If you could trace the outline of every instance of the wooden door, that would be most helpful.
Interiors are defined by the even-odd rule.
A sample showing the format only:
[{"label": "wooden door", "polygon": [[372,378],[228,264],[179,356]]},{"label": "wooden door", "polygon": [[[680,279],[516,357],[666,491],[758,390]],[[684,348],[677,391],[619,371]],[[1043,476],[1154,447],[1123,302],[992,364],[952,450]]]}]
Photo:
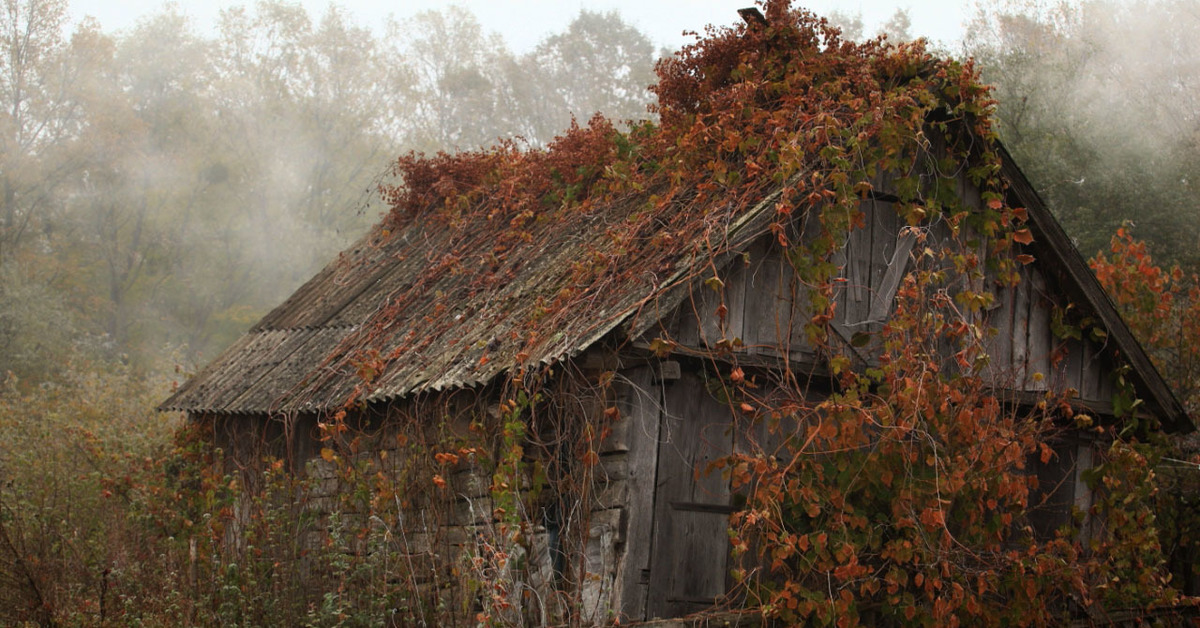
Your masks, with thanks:
[{"label": "wooden door", "polygon": [[728,527],[732,508],[729,484],[719,472],[705,473],[710,462],[733,453],[733,426],[729,406],[716,401],[706,389],[702,376],[685,371],[679,380],[666,385],[659,437],[655,493],[653,535],[648,587],[647,617],[673,618],[710,608],[728,591],[729,554]]}]

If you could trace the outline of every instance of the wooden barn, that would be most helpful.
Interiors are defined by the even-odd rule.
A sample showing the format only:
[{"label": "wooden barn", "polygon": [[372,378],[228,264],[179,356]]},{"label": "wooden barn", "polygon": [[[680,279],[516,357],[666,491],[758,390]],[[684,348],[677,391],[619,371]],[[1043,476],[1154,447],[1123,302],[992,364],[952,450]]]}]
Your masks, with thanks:
[{"label": "wooden barn", "polygon": [[[719,140],[697,145],[674,184],[653,167],[641,167],[644,185],[620,187],[630,155],[650,144],[648,124],[625,134],[598,122],[573,132],[545,151],[501,151],[474,156],[492,175],[471,179],[450,156],[408,163],[405,187],[390,191],[397,210],[185,384],[163,406],[212,425],[218,442],[244,465],[267,453],[291,459],[297,472],[318,479],[308,497],[316,509],[332,509],[343,484],[338,461],[360,460],[397,478],[406,464],[423,455],[434,485],[415,489],[387,524],[405,530],[403,553],[421,559],[413,585],[436,588],[437,565],[490,552],[510,541],[524,557],[514,580],[535,591],[512,612],[545,619],[565,612],[543,594],[556,589],[584,624],[677,617],[735,602],[729,520],[743,499],[715,463],[733,454],[766,450],[804,430],[794,417],[768,427],[746,403],[721,392],[723,384],[756,381],[760,400],[786,384],[816,402],[839,390],[838,371],[869,372],[891,349],[881,340],[913,269],[956,241],[978,257],[980,271],[944,282],[946,294],[972,289],[987,298],[960,306],[966,319],[987,329],[970,364],[949,367],[960,348],[943,341],[946,368],[966,368],[1013,412],[1044,406],[1049,398],[1103,426],[1132,413],[1171,431],[1191,431],[1192,425],[1068,238],[1008,154],[944,101],[924,105],[896,160],[854,169],[853,202],[821,193],[830,179],[809,186],[818,167],[761,175],[749,156],[762,154],[742,136],[738,182],[721,171]],[[1094,430],[1067,428],[1054,439],[1055,457],[1033,466],[1044,495],[1031,525],[1045,536],[1090,507],[1092,496],[1083,477],[1096,452]],[[853,59],[900,58],[894,66],[872,65],[880,84],[932,94],[939,66],[919,52],[874,48],[853,52]],[[981,215],[1016,208],[1006,248],[992,246],[1005,237],[947,217]],[[752,21],[716,38],[759,50],[781,45]],[[516,166],[555,157],[562,180],[528,183]],[[659,92],[663,129],[706,112],[693,103],[674,112],[666,89]],[[613,149],[574,162],[569,150],[590,142]],[[524,186],[541,195],[541,205],[504,204]],[[844,237],[827,238],[836,211],[847,217]],[[1142,400],[1133,410],[1121,406],[1122,385]],[[1063,333],[1064,320],[1086,322],[1086,333]],[[827,42],[811,48],[816,56],[838,54]],[[948,154],[961,157],[962,168],[945,169]],[[982,176],[971,160],[993,165]],[[523,532],[504,537],[506,522]],[[796,253],[812,252],[820,268]]]}]

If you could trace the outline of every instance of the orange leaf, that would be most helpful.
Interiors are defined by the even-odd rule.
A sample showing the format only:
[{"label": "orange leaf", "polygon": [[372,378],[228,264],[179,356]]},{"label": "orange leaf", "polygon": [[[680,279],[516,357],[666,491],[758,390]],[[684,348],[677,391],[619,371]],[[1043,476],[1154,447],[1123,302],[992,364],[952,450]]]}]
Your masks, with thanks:
[{"label": "orange leaf", "polygon": [[1029,229],[1025,228],[1013,233],[1012,239],[1019,243],[1028,245],[1033,242],[1033,237]]}]

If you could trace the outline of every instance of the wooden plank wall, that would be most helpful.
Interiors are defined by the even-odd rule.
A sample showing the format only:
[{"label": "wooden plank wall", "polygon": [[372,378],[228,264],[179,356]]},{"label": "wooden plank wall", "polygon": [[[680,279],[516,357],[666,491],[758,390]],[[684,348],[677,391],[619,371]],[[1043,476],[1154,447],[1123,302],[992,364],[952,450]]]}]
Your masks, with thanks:
[{"label": "wooden plank wall", "polygon": [[[690,294],[685,298],[675,321],[665,324],[665,329],[679,344],[702,349],[717,347],[722,341],[729,343],[740,342],[742,352],[799,360],[812,360],[815,354],[808,342],[804,328],[812,316],[807,298],[807,288],[797,281],[793,270],[777,244],[768,238],[763,238],[750,247],[744,255],[734,257],[718,276],[720,283],[702,281],[691,288]],[[718,314],[718,309],[723,304],[727,311],[724,322]]]},{"label": "wooden plank wall", "polygon": [[[752,245],[744,255],[734,257],[719,275],[719,290],[712,289],[713,284],[697,283],[666,330],[679,344],[704,349],[739,340],[744,353],[812,362],[817,358],[803,330],[811,315],[806,286],[799,283],[779,246],[769,236]],[[991,361],[986,375],[997,388],[1028,392],[1074,389],[1083,401],[1109,403],[1114,388],[1108,376],[1115,363],[1101,342],[1057,339],[1050,330],[1054,305],[1063,301],[1063,293],[1035,263],[1021,267],[1021,281],[1016,287],[990,286],[997,299],[984,320],[997,330],[986,347]],[[865,227],[852,231],[844,248],[834,259],[843,268],[835,293],[836,306],[835,331],[847,341],[858,331],[877,332],[891,312],[898,284],[908,263],[914,235],[897,215],[891,202],[865,201]],[[959,187],[969,203],[981,203],[980,194],[964,177]],[[716,312],[722,304],[728,310],[723,322]]]},{"label": "wooden plank wall", "polygon": [[[622,622],[682,616],[714,607],[731,589],[728,527],[735,500],[728,478],[718,470],[708,471],[711,463],[733,453],[777,452],[787,437],[800,429],[790,417],[770,430],[764,421],[754,421],[737,412],[709,388],[715,380],[694,364],[684,366],[675,378],[659,379],[660,364],[622,371],[619,378],[621,418],[604,450],[605,467],[619,458],[624,459],[630,489],[627,493],[625,546],[619,558],[613,606]],[[824,391],[813,391],[814,399],[824,397]]]},{"label": "wooden plank wall", "polygon": [[1107,405],[1111,400],[1113,385],[1109,375],[1114,367],[1113,359],[1100,342],[1086,336],[1082,339],[1062,339],[1054,336],[1051,325],[1055,303],[1061,300],[1061,293],[1035,265],[1022,266],[1020,284],[1009,287],[996,287],[996,306],[989,312],[987,321],[997,332],[988,345],[990,364],[987,374],[995,388],[1030,392],[1075,390],[1080,400]]},{"label": "wooden plank wall", "polygon": [[[986,347],[991,362],[984,376],[991,378],[995,388],[1026,392],[1063,391],[1073,389],[1079,399],[1103,406],[1110,404],[1113,387],[1110,377],[1115,365],[1111,351],[1094,339],[1060,339],[1054,335],[1051,324],[1055,306],[1067,305],[1064,292],[1039,265],[1035,255],[1035,262],[1020,268],[1020,284],[1014,287],[1004,287],[991,280],[988,286],[996,297],[995,304],[985,315],[985,322],[997,331]],[[968,179],[965,173],[959,173],[956,190],[963,203],[980,212],[984,206],[980,189]],[[887,179],[882,177],[878,189],[887,190]],[[986,252],[986,242],[980,241],[980,253]]]},{"label": "wooden plank wall", "polygon": [[[677,616],[707,608],[727,590],[728,561],[727,520],[733,501],[726,479],[700,473],[710,461],[734,451],[746,451],[750,439],[769,448],[773,439],[760,424],[747,432],[727,405],[717,402],[705,388],[703,372],[684,368],[678,381],[662,381],[652,366],[626,371],[628,392],[622,396],[623,440],[631,483],[626,543],[616,579],[621,620]],[[803,330],[811,315],[806,287],[798,283],[782,250],[771,235],[719,265],[718,283],[699,278],[677,311],[663,321],[662,331],[681,345],[704,349],[740,340],[740,353],[816,362],[816,356]],[[1020,267],[1021,282],[1006,288],[989,279],[970,285],[971,290],[991,289],[996,297],[993,306],[979,316],[997,330],[986,346],[991,362],[986,374],[995,387],[1029,393],[1073,388],[1082,400],[1106,405],[1114,391],[1109,377],[1115,362],[1111,351],[1095,339],[1059,339],[1051,331],[1055,305],[1065,303],[1065,293],[1037,262]],[[896,292],[917,238],[888,201],[864,201],[865,226],[852,232],[835,260],[843,270],[835,290],[837,331],[848,339],[856,331],[878,332],[892,311]],[[982,208],[981,193],[962,176],[958,191],[967,204]],[[950,236],[943,222],[927,228],[930,243]]]},{"label": "wooden plank wall", "polygon": [[[1081,400],[1108,403],[1114,389],[1109,377],[1114,365],[1112,356],[1095,340],[1063,340],[1055,337],[1051,328],[1054,305],[1065,301],[1062,292],[1035,264],[1021,266],[1021,282],[1015,287],[990,286],[996,296],[995,304],[984,320],[997,330],[987,348],[992,364],[988,374],[999,388],[1028,392],[1074,389]],[[837,308],[835,321],[847,337],[858,331],[876,332],[893,308],[899,270],[909,267],[912,234],[897,215],[891,202],[867,201],[862,204],[867,225],[850,233],[845,249],[834,259],[844,268],[836,293]],[[960,180],[960,192],[968,204],[982,205],[980,192],[962,176]],[[948,236],[944,227],[934,226],[930,240]]]},{"label": "wooden plank wall", "polygon": [[[798,281],[788,260],[774,239],[768,236],[759,240],[742,255],[733,257],[716,277],[720,282],[710,282],[707,275],[694,285],[673,321],[664,324],[665,331],[679,344],[703,349],[740,341],[743,353],[812,362],[816,357],[804,329],[812,315],[807,286]],[[896,214],[891,202],[865,201],[865,227],[852,231],[844,248],[833,259],[843,269],[835,291],[837,331],[848,340],[856,331],[878,331],[891,312],[892,304],[915,238]],[[727,309],[724,321],[717,313],[722,304]]]}]

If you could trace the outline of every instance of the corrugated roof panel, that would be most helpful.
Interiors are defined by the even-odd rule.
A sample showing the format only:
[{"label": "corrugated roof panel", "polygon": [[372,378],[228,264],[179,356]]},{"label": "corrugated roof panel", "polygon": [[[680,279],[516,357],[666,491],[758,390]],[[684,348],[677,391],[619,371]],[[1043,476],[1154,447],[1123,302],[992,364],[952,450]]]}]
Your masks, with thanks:
[{"label": "corrugated roof panel", "polygon": [[[495,229],[481,209],[474,223],[455,230],[434,224],[412,224],[384,239],[378,229],[326,268],[256,326],[251,339],[235,345],[165,407],[197,411],[268,412],[338,407],[362,384],[355,364],[378,359],[384,367],[360,399],[392,398],[420,391],[484,383],[513,365],[522,352],[533,362],[551,361],[577,352],[615,327],[654,294],[668,287],[659,283],[670,277],[684,277],[697,249],[712,246],[703,238],[671,248],[614,243],[611,226],[638,214],[641,201],[618,204],[535,223],[525,240],[500,245],[494,241]],[[697,224],[683,225],[677,211],[654,223],[659,228],[697,231]],[[743,240],[724,230],[713,237],[722,247]],[[588,294],[582,304],[568,311],[561,304],[581,294]],[[603,272],[589,274],[589,267],[602,266]],[[575,285],[580,275],[591,283]],[[765,213],[766,202],[752,210]],[[340,328],[357,325],[353,333]],[[733,223],[725,217],[714,224]]]},{"label": "corrugated roof panel", "polygon": [[252,384],[235,397],[228,398],[225,411],[239,413],[273,411],[296,398],[304,398],[314,379],[323,376],[323,366],[331,353],[344,339],[354,332],[349,328],[323,328],[312,330],[288,330],[288,340],[262,359],[257,366],[261,373],[256,373]]},{"label": "corrugated roof panel", "polygon": [[268,330],[248,333],[226,351],[207,369],[194,377],[164,404],[165,409],[192,409],[201,408],[206,411],[229,412],[228,404],[242,394],[273,367],[281,349],[295,342],[299,336],[304,335],[302,331]]},{"label": "corrugated roof panel", "polygon": [[165,401],[159,406],[160,410],[215,410],[214,405],[219,405],[222,392],[218,387],[219,381],[235,376],[238,372],[237,364],[251,352],[251,348],[261,335],[251,332],[242,336],[230,346],[216,359],[186,381]]}]

